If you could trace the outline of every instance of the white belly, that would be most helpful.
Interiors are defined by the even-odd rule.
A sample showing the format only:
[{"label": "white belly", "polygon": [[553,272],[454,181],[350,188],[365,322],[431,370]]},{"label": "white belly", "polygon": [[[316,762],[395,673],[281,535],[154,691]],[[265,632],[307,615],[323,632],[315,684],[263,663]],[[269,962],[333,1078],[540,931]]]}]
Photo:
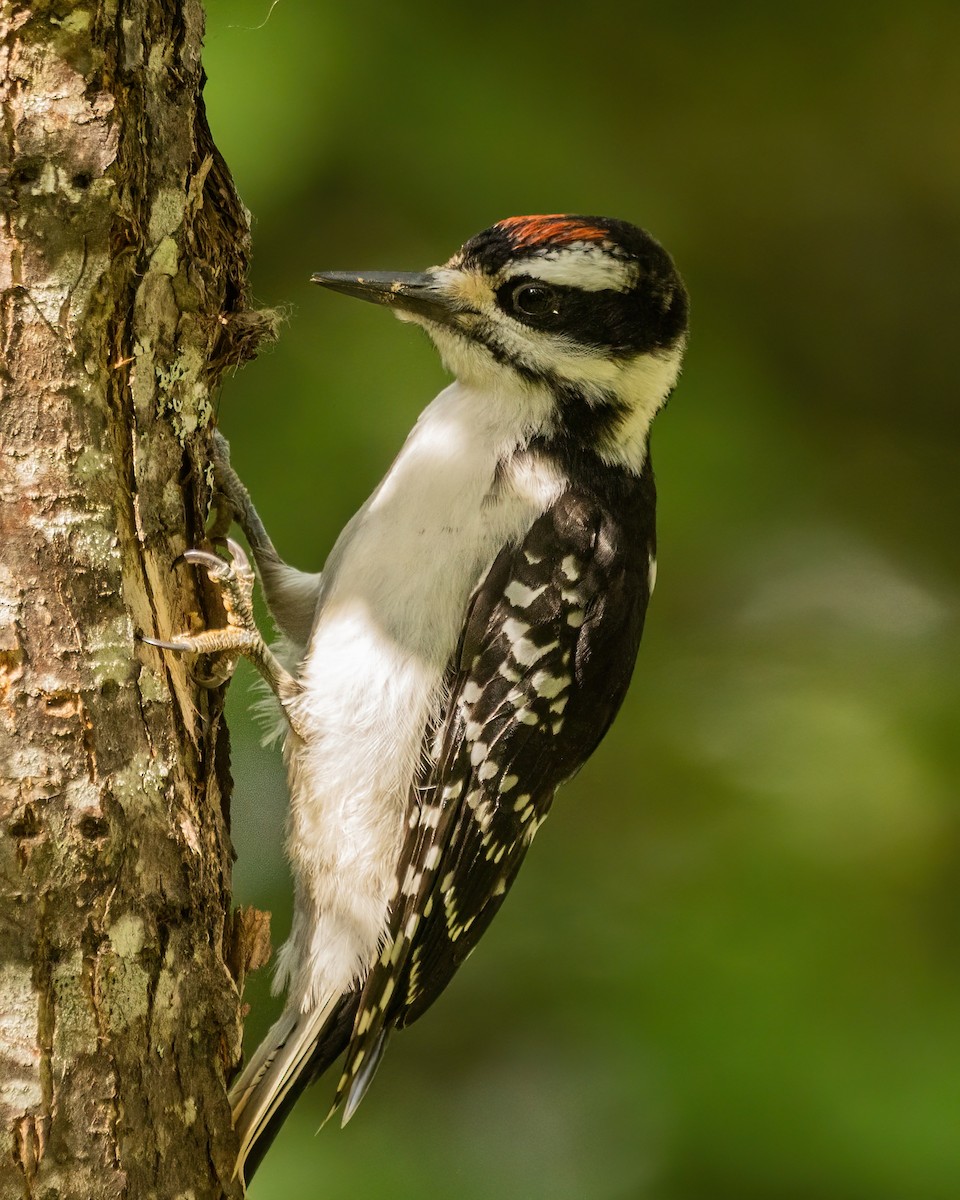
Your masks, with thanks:
[{"label": "white belly", "polygon": [[293,933],[279,956],[278,985],[291,984],[291,998],[307,1009],[332,991],[344,991],[364,975],[379,948],[404,831],[407,801],[429,715],[442,704],[443,674],[458,641],[469,595],[505,543],[519,538],[561,491],[555,473],[524,458],[505,468],[494,491],[496,468],[526,436],[517,420],[513,441],[503,442],[504,414],[490,409],[516,400],[481,397],[454,383],[426,410],[383,483],[343,534],[329,560],[318,616],[299,677],[304,690],[297,714],[308,735],[304,744],[288,738],[287,757],[291,796],[289,851],[297,893]]}]

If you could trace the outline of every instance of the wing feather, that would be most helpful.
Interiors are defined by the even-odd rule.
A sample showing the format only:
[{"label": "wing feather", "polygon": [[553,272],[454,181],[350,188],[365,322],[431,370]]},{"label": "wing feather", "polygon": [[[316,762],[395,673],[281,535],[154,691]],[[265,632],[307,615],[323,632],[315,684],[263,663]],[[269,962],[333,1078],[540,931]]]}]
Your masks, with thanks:
[{"label": "wing feather", "polygon": [[437,727],[426,732],[424,745],[432,748],[410,797],[408,832],[400,861],[387,938],[362,992],[352,1038],[334,1101],[334,1109],[346,1098],[348,1117],[362,1098],[391,1029],[411,1023],[433,1002],[471,951],[502,902],[559,785],[579,769],[605,733],[623,699],[633,667],[649,596],[648,565],[654,548],[652,475],[621,508],[616,520],[596,497],[572,489],[535,521],[521,543],[504,548],[472,595],[459,647],[448,671],[448,702]]}]

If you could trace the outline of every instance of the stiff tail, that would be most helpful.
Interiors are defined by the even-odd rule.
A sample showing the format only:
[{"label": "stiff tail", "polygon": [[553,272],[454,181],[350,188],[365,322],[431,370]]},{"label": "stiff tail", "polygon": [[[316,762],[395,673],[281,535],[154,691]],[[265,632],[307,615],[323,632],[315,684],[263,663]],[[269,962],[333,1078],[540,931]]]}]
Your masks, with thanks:
[{"label": "stiff tail", "polygon": [[355,994],[334,996],[308,1012],[286,1011],[272,1027],[231,1089],[230,1094],[234,1127],[240,1140],[236,1172],[248,1183],[290,1110],[306,1086],[326,1070],[347,1046],[359,996]]}]

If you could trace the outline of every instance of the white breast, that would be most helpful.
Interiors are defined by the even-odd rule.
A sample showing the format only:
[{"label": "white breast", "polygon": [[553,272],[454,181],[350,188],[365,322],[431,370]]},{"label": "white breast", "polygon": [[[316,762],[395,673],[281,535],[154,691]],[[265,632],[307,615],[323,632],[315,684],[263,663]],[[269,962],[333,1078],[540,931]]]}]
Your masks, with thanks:
[{"label": "white breast", "polygon": [[458,641],[469,595],[504,544],[520,537],[562,490],[553,469],[512,452],[549,418],[548,400],[535,394],[481,395],[456,382],[439,395],[423,414],[384,481],[341,536],[328,561],[317,619],[299,677],[304,689],[297,716],[309,734],[304,744],[288,741],[287,758],[291,790],[290,856],[296,878],[297,901],[292,936],[278,958],[278,986],[291,982],[291,997],[306,1009],[331,991],[343,991],[361,977],[378,951],[403,834],[406,803],[429,714],[442,703],[442,676]]}]

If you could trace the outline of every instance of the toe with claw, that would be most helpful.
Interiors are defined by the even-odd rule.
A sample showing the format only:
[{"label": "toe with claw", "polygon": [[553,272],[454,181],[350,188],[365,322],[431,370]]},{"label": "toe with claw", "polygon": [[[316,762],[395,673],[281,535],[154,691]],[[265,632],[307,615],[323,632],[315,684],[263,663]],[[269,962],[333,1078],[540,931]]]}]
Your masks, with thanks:
[{"label": "toe with claw", "polygon": [[225,655],[227,660],[222,670],[202,682],[209,686],[219,686],[232,675],[238,656],[245,656],[256,666],[279,700],[294,731],[302,736],[289,707],[299,692],[299,685],[267,646],[255,622],[253,611],[254,572],[243,548],[231,538],[226,538],[226,544],[230,557],[229,561],[205,550],[191,549],[184,552],[178,561],[186,561],[205,570],[210,581],[219,587],[227,622],[222,628],[179,634],[167,641],[145,636],[142,640],[158,648],[180,653]]}]

